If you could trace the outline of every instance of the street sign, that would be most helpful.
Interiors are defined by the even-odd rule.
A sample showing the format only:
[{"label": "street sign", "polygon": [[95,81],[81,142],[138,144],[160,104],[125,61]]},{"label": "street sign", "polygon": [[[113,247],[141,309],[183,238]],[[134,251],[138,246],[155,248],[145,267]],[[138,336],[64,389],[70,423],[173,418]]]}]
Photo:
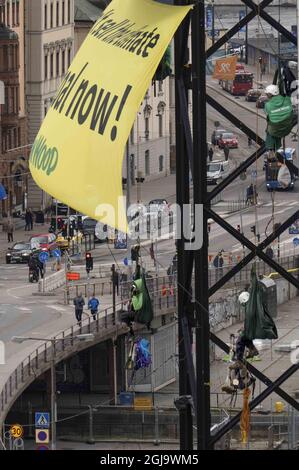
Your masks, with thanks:
[{"label": "street sign", "polygon": [[125,233],[121,232],[118,231],[117,234],[116,238],[114,242],[114,248],[119,249],[126,249],[127,247],[127,236]]},{"label": "street sign", "polygon": [[146,411],[147,410],[151,410],[153,406],[153,402],[151,397],[139,397],[134,399],[134,409],[137,410],[142,410]]},{"label": "street sign", "polygon": [[35,427],[38,428],[49,428],[50,424],[50,413],[46,412],[36,412],[35,415]]},{"label": "street sign", "polygon": [[80,273],[72,272],[67,272],[67,280],[71,281],[80,280]]},{"label": "street sign", "polygon": [[299,237],[298,239],[297,237],[293,239],[293,242],[294,246],[299,246]]},{"label": "street sign", "polygon": [[243,181],[247,179],[247,175],[246,172],[242,172],[240,175],[240,179]]},{"label": "street sign", "polygon": [[59,258],[61,257],[61,253],[60,249],[56,249],[52,251],[52,256],[56,257],[54,258]]},{"label": "street sign", "polygon": [[39,255],[39,261],[43,263],[45,263],[49,260],[49,256],[48,252],[41,252]]},{"label": "street sign", "polygon": [[[239,10],[239,21],[240,21],[246,16],[246,12],[245,10],[241,10],[240,12]],[[246,30],[246,26],[243,26],[240,30],[240,32],[245,32]]]},{"label": "street sign", "polygon": [[23,437],[24,431],[22,426],[18,424],[14,424],[14,425],[10,427],[10,434],[14,439],[18,439]]},{"label": "street sign", "polygon": [[251,173],[251,177],[252,179],[256,179],[257,177],[257,171],[256,170],[252,170]]},{"label": "street sign", "polygon": [[49,429],[36,429],[35,432],[35,440],[37,444],[48,444],[49,442]]}]

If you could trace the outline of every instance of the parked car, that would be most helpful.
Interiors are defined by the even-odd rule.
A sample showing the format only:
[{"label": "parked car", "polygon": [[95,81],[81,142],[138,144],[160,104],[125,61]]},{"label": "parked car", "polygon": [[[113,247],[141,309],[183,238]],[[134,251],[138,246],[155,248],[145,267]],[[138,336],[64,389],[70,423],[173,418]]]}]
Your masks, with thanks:
[{"label": "parked car", "polygon": [[220,160],[216,160],[207,164],[207,184],[210,185],[215,185],[221,181],[223,179],[229,174],[229,163],[228,161]]},{"label": "parked car", "polygon": [[9,247],[6,253],[6,264],[9,264],[13,262],[18,263],[28,263],[29,258],[31,254],[35,253],[38,250],[35,250],[32,246],[30,242],[25,242],[21,241],[16,243],[10,248]]},{"label": "parked car", "polygon": [[220,129],[215,129],[212,133],[211,137],[211,141],[213,145],[218,145],[218,142],[222,134],[228,132],[224,129],[222,129],[218,128]]},{"label": "parked car", "polygon": [[64,203],[53,200],[53,205],[52,203],[51,210],[54,217],[56,214],[56,212],[58,216],[66,216],[69,214],[67,213],[74,214],[77,212],[75,210],[70,207],[70,208],[65,204]]},{"label": "parked car", "polygon": [[32,247],[38,249],[40,249],[45,252],[48,252],[51,257],[51,255],[52,251],[58,248],[57,242],[56,239],[56,235],[53,233],[47,233],[43,234],[37,234],[32,236],[29,241],[30,241]]},{"label": "parked car", "polygon": [[265,103],[268,101],[268,97],[266,95],[262,95],[257,99],[256,103],[256,107],[259,108],[263,108],[265,107]]},{"label": "parked car", "polygon": [[262,91],[258,89],[249,89],[245,97],[245,100],[249,102],[256,102],[262,94]]},{"label": "parked car", "polygon": [[170,212],[170,208],[168,203],[166,199],[161,199],[163,198],[159,199],[155,199],[150,201],[149,204],[149,208],[150,212],[161,212],[169,214]]},{"label": "parked car", "polygon": [[232,133],[226,132],[222,134],[221,133],[220,139],[219,137],[218,144],[219,148],[224,148],[225,144],[226,145],[230,148],[238,148],[238,138]]}]

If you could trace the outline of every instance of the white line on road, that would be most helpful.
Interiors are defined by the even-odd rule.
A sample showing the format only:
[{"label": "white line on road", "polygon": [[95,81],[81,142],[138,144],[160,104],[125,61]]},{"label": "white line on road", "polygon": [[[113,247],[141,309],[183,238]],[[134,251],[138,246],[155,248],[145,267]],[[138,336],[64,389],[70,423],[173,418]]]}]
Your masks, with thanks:
[{"label": "white line on road", "polygon": [[66,309],[63,307],[58,306],[54,305],[46,305],[46,307],[53,309],[60,312],[66,312]]}]

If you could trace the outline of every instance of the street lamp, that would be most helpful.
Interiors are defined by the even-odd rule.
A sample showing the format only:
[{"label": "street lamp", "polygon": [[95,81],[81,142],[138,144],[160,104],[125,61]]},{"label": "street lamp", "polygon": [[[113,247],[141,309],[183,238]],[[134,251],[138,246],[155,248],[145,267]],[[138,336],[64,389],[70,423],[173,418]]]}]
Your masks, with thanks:
[{"label": "street lamp", "polygon": [[80,341],[86,341],[86,342],[94,340],[94,334],[79,334],[71,337],[61,338],[51,338],[31,337],[27,337],[13,336],[10,341],[20,344],[26,341],[38,341],[51,342],[51,399],[51,450],[56,450],[56,410],[57,406],[56,397],[56,382],[55,363],[55,359],[54,346],[56,342],[77,339]]}]

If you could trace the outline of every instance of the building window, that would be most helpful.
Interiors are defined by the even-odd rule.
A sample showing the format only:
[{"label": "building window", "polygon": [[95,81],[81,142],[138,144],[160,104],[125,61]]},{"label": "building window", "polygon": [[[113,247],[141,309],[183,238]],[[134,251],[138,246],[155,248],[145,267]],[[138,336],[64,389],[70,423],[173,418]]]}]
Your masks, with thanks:
[{"label": "building window", "polygon": [[20,148],[21,144],[21,129],[19,126],[17,130],[18,132],[18,145]]},{"label": "building window", "polygon": [[159,122],[159,137],[163,137],[163,117],[160,113],[158,116]]},{"label": "building window", "polygon": [[67,6],[68,10],[68,24],[72,23],[71,22],[71,4],[70,0],[68,0],[68,8]]},{"label": "building window", "polygon": [[53,58],[53,53],[51,53],[50,56],[50,78],[53,78],[53,66],[54,68],[53,62],[54,56]]},{"label": "building window", "polygon": [[19,16],[19,2],[17,2],[16,5],[16,24],[18,27],[20,23]]},{"label": "building window", "polygon": [[134,124],[133,126],[130,133],[130,143],[133,145],[135,141],[134,136]]},{"label": "building window", "polygon": [[164,157],[165,156],[161,155],[159,157],[159,172],[163,172],[164,168]]},{"label": "building window", "polygon": [[66,2],[62,1],[62,25],[66,24],[65,23],[65,3]]},{"label": "building window", "polygon": [[63,49],[62,54],[62,75],[66,74],[65,73],[65,52]]},{"label": "building window", "polygon": [[48,15],[47,4],[45,4],[44,11],[44,29],[47,29],[48,21]]},{"label": "building window", "polygon": [[16,5],[14,1],[12,4],[12,26],[15,26],[16,24],[16,17],[15,12],[16,14],[15,9]]},{"label": "building window", "polygon": [[48,55],[45,55],[44,62],[44,77],[46,81],[48,78]]},{"label": "building window", "polygon": [[149,140],[149,119],[147,116],[145,119],[145,139],[148,140]]},{"label": "building window", "polygon": [[56,53],[56,76],[59,77],[60,73],[60,55],[59,51],[57,52]]},{"label": "building window", "polygon": [[56,6],[56,25],[58,28],[59,24],[59,1],[57,1]]},{"label": "building window", "polygon": [[158,84],[158,92],[161,92],[159,93],[163,92],[163,81],[159,81]]},{"label": "building window", "polygon": [[71,61],[71,49],[68,49],[68,67],[70,67]]},{"label": "building window", "polygon": [[146,150],[145,153],[145,175],[150,175],[150,159],[149,150]]},{"label": "building window", "polygon": [[6,22],[8,26],[12,26],[10,24],[10,3],[7,3],[7,20]]},{"label": "building window", "polygon": [[51,3],[50,8],[50,27],[52,30],[53,26],[53,3]]}]

